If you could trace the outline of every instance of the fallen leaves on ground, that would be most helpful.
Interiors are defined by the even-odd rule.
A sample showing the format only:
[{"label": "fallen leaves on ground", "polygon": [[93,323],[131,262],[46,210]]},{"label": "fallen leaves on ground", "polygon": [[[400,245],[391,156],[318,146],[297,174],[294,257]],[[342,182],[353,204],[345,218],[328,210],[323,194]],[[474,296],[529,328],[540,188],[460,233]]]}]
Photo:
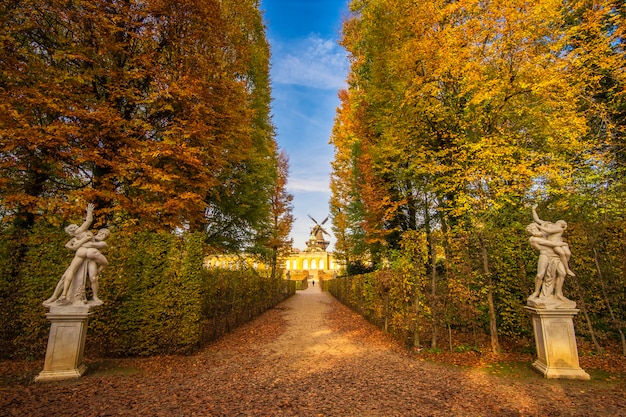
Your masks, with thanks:
[{"label": "fallen leaves on ground", "polygon": [[[33,379],[42,366],[40,362],[0,361],[0,415],[56,416],[71,415],[94,416],[132,415],[159,416],[478,416],[626,416],[626,390],[622,379],[607,381],[548,380],[533,374],[516,377],[515,373],[485,372],[483,368],[530,358],[515,356],[494,357],[474,351],[457,354],[411,353],[355,313],[321,292],[319,306],[300,312],[297,296],[287,301],[193,355],[118,359],[86,358],[89,372],[78,380],[34,384]],[[306,319],[316,314],[323,315],[323,327],[311,328],[311,338],[290,340],[293,324],[286,319],[288,313]],[[320,345],[311,351],[313,340]]]}]

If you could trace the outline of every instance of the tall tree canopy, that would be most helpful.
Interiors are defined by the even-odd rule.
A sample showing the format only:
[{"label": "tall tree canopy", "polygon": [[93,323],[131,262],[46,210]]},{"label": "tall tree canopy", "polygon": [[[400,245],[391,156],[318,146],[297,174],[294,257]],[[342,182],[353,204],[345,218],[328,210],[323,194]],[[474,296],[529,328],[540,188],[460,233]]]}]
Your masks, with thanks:
[{"label": "tall tree canopy", "polygon": [[78,202],[96,202],[97,223],[140,225],[144,228],[206,230],[213,243],[235,247],[254,238],[256,231],[262,229],[268,220],[278,158],[270,112],[269,51],[258,0],[114,1],[40,1],[16,0],[0,5],[0,203],[2,221],[29,227],[38,217],[68,217]]},{"label": "tall tree canopy", "polygon": [[[485,287],[492,336],[496,332],[497,310],[513,304],[510,291],[511,271],[520,271],[519,260],[504,258],[503,240],[503,233],[518,233],[535,200],[551,206],[560,215],[582,210],[589,221],[610,212],[613,220],[624,222],[623,204],[611,204],[624,198],[623,154],[624,126],[624,3],[607,0],[558,1],[554,0],[432,0],[413,2],[398,0],[352,0],[351,13],[344,25],[342,42],[351,59],[348,90],[342,92],[331,142],[335,147],[333,167],[331,208],[341,256],[348,262],[366,254],[378,266],[401,250],[403,240],[412,230],[425,231],[432,284],[430,310],[435,316],[445,294],[450,294],[454,271],[461,268],[458,243],[464,241],[470,257],[475,257],[473,282],[469,276],[460,285]],[[440,260],[446,268],[436,267]],[[497,339],[491,341],[497,351]]]}]

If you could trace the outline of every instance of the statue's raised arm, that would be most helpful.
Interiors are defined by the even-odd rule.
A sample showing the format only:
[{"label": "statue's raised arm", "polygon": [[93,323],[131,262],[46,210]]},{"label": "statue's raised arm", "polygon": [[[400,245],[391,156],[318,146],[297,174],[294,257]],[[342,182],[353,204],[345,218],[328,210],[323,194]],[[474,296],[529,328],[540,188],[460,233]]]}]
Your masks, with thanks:
[{"label": "statue's raised arm", "polygon": [[86,218],[82,225],[75,230],[73,234],[78,235],[88,230],[93,220],[93,214],[94,206],[91,202],[87,205],[86,214]]},{"label": "statue's raised arm", "polygon": [[541,220],[538,215],[536,210],[538,206],[537,204],[536,204],[532,206],[532,213],[534,221],[538,224],[542,226],[545,224],[545,221]]}]

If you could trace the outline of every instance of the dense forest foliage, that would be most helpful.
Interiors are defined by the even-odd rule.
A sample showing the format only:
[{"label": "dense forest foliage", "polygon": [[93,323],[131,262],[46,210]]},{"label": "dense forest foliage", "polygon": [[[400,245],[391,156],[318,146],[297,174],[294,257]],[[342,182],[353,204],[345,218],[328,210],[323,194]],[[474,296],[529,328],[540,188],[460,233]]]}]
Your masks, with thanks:
[{"label": "dense forest foliage", "polygon": [[[626,8],[623,1],[607,0],[455,0],[432,0],[412,2],[401,0],[352,0],[350,17],[345,21],[342,42],[352,60],[347,89],[342,91],[331,142],[334,146],[331,208],[338,255],[347,262],[349,272],[382,271],[342,287],[360,291],[359,303],[389,309],[385,320],[396,320],[398,328],[435,348],[443,330],[484,331],[491,335],[491,350],[500,351],[500,336],[511,340],[528,335],[528,319],[523,307],[534,286],[537,254],[530,248],[525,227],[532,222],[531,205],[539,204],[538,213],[546,220],[564,219],[568,225],[565,235],[572,251],[571,265],[577,276],[566,278],[565,293],[582,309],[577,319],[577,332],[590,338],[598,350],[613,342],[626,355],[626,135],[625,52]],[[386,302],[368,301],[367,293]]]},{"label": "dense forest foliage", "polygon": [[[291,227],[291,198],[285,187],[289,168],[287,157],[278,149],[270,113],[269,47],[258,0],[89,0],[13,0],[0,3],[0,232],[3,243],[0,249],[0,339],[7,350],[34,344],[45,325],[42,303],[64,272],[56,266],[66,266],[72,256],[55,233],[71,222],[81,224],[87,203],[95,204],[93,227],[111,229],[110,266],[103,271],[103,290],[117,306],[100,314],[112,323],[100,328],[111,336],[116,323],[140,320],[149,311],[159,310],[159,325],[176,326],[178,315],[194,310],[186,319],[194,329],[183,343],[187,349],[197,343],[198,321],[207,316],[203,303],[224,301],[218,296],[202,300],[184,294],[209,279],[196,276],[202,268],[202,255],[185,253],[190,247],[182,243],[202,236],[202,253],[249,251],[271,265],[271,291],[246,304],[253,311],[277,300],[274,281],[281,278],[277,259],[286,244]],[[166,284],[158,298],[134,297],[133,287],[154,290],[172,279],[180,285]],[[185,297],[198,305],[180,307],[163,297]],[[257,277],[257,288],[248,294],[262,293],[267,277]],[[197,273],[179,263],[171,258],[193,260]],[[123,348],[128,353],[151,352],[136,345]],[[225,302],[239,302],[225,289]],[[164,337],[160,329],[152,334],[154,340]],[[137,272],[142,265],[153,272]],[[116,245],[129,249],[125,255]]]},{"label": "dense forest foliage", "polygon": [[6,1],[1,6],[0,116],[0,213],[3,223],[26,229],[41,219],[58,224],[83,213],[87,201],[96,205],[94,226],[135,226],[150,230],[206,231],[208,241],[219,247],[240,248],[258,239],[267,241],[271,220],[271,201],[277,184],[279,157],[270,116],[269,49],[257,0],[128,1],[46,1]]}]

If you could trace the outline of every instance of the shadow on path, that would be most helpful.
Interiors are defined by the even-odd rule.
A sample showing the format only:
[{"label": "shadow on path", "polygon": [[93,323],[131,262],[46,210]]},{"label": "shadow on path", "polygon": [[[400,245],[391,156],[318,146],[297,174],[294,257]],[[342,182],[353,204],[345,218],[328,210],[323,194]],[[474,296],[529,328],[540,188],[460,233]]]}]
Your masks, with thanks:
[{"label": "shadow on path", "polygon": [[157,416],[495,416],[626,416],[626,402],[623,388],[594,386],[593,382],[534,379],[529,381],[490,376],[477,370],[448,367],[425,362],[407,352],[369,323],[320,289],[316,283],[199,352],[190,356],[165,356],[141,359],[95,360],[88,364],[93,370],[79,380],[38,384],[29,383],[0,387],[0,415],[57,416],[67,415],[94,416],[130,415]]}]

